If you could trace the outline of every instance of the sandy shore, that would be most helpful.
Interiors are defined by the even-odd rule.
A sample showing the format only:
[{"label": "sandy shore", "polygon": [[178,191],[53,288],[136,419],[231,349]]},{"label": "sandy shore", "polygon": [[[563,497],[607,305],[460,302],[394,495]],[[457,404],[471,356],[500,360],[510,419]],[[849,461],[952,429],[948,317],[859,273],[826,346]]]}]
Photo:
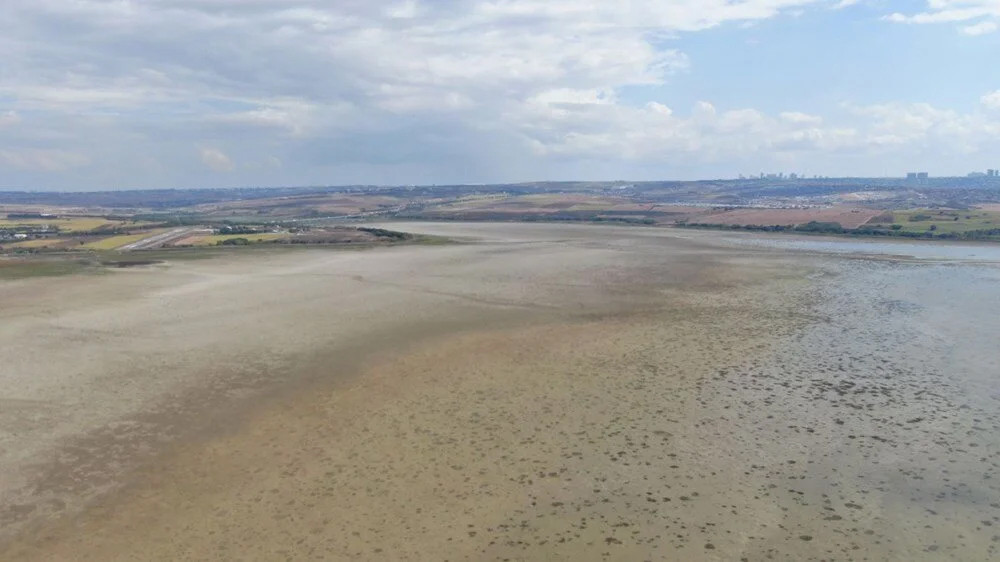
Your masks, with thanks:
[{"label": "sandy shore", "polygon": [[[3,560],[481,560],[988,559],[997,554],[1000,496],[992,479],[1000,449],[998,409],[989,373],[1000,365],[988,331],[997,326],[998,270],[987,266],[906,264],[733,246],[716,234],[613,227],[428,224],[410,228],[469,239],[463,245],[350,251],[298,250],[169,264],[131,271],[0,284],[0,546]],[[964,288],[959,297],[941,298],[934,288]]]}]

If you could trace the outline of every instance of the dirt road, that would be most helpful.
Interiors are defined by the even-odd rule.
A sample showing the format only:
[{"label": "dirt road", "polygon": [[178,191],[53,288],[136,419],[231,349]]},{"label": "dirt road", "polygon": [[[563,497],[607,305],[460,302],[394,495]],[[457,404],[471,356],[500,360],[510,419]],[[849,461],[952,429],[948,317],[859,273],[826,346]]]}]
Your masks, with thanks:
[{"label": "dirt road", "polygon": [[155,249],[180,239],[199,233],[210,233],[212,230],[199,227],[184,227],[173,229],[123,246],[116,249],[119,251],[131,251],[147,249]]}]

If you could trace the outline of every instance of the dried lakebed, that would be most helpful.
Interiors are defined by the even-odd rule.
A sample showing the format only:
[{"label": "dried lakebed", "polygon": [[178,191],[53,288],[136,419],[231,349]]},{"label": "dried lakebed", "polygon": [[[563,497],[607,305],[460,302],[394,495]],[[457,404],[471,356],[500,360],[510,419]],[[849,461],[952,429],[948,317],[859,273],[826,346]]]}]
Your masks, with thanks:
[{"label": "dried lakebed", "polygon": [[995,558],[1000,541],[1000,492],[994,479],[998,461],[1000,269],[970,260],[928,263],[731,245],[732,234],[562,225],[416,224],[393,227],[469,239],[461,246],[380,249],[364,252],[296,251],[261,260],[250,256],[0,285],[2,497],[3,560],[220,560],[330,559],[414,560],[698,560],[984,560]]}]

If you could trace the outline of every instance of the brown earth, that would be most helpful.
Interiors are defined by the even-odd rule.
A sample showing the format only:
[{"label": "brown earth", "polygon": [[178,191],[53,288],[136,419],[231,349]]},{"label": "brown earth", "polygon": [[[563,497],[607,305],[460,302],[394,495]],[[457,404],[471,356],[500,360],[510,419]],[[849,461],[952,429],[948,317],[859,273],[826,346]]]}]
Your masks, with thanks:
[{"label": "brown earth", "polygon": [[[909,355],[921,366],[920,348],[893,345],[900,357],[872,347],[890,325],[903,341],[921,342],[904,328],[917,319],[873,306],[884,294],[858,269],[858,291],[842,304],[823,291],[841,288],[856,261],[731,247],[716,233],[557,225],[389,225],[464,238],[466,245],[337,252],[309,249],[243,254],[106,275],[0,283],[0,467],[0,560],[521,560],[942,559],[988,559],[996,489],[971,479],[994,461],[996,414],[932,398],[925,404],[904,394],[932,383],[938,395],[955,401],[956,389],[902,364]],[[849,405],[822,397],[825,388],[899,364],[900,371],[871,392],[851,381]],[[971,441],[981,445],[982,459],[938,466],[934,460]],[[957,501],[948,477],[967,483],[984,504]],[[915,480],[885,477],[882,467],[897,467],[927,483],[927,495]],[[902,420],[919,418],[935,429],[908,433]],[[895,265],[884,279],[901,276]]]},{"label": "brown earth", "polygon": [[882,211],[871,209],[848,207],[834,207],[832,208],[802,209],[738,209],[721,212],[704,214],[689,219],[693,222],[730,225],[762,225],[769,226],[774,225],[791,226],[807,223],[811,221],[840,223],[842,227],[852,229],[867,223],[871,219],[880,215]]}]

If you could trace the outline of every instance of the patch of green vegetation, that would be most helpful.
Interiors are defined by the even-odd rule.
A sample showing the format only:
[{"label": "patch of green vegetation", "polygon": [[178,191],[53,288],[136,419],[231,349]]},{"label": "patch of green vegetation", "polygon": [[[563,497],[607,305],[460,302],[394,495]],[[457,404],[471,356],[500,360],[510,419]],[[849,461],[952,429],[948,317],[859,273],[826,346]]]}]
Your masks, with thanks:
[{"label": "patch of green vegetation", "polygon": [[839,234],[846,231],[840,223],[836,222],[825,222],[811,221],[805,224],[797,226],[793,229],[800,232],[817,233],[830,233]]},{"label": "patch of green vegetation", "polygon": [[218,241],[217,245],[241,246],[245,246],[251,244],[250,240],[244,237],[240,237],[236,237],[226,238]]},{"label": "patch of green vegetation", "polygon": [[29,258],[16,258],[0,259],[0,280],[14,280],[46,277],[61,276],[91,271],[95,271],[95,264],[88,260],[58,258],[54,259],[48,258]]},{"label": "patch of green vegetation", "polygon": [[412,235],[408,233],[378,228],[368,227],[358,227],[357,230],[371,234],[379,238],[385,238],[398,241],[406,240],[412,238]]},{"label": "patch of green vegetation", "polygon": [[986,232],[1000,228],[1000,213],[973,209],[966,210],[938,209],[922,209],[896,212],[893,227],[905,232],[947,234],[959,237],[965,237],[967,233]]},{"label": "patch of green vegetation", "polygon": [[[0,281],[87,273],[98,274],[114,269],[151,265],[180,261],[206,259],[250,252],[281,252],[311,250],[322,251],[332,249],[341,250],[362,250],[374,248],[383,245],[375,242],[356,244],[277,244],[251,243],[244,246],[236,242],[230,244],[157,249],[122,252],[108,249],[94,250],[38,252],[26,251],[6,256],[0,256]],[[395,235],[383,235],[383,239],[396,243],[424,245],[440,245],[456,243],[453,239],[440,236],[412,234],[374,228],[368,230],[375,230]]]},{"label": "patch of green vegetation", "polygon": [[143,221],[160,224],[171,227],[182,226],[196,226],[206,224],[211,221],[200,214],[181,212],[176,212],[168,213],[163,213],[136,214],[133,219],[137,221]]},{"label": "patch of green vegetation", "polygon": [[193,246],[240,245],[245,245],[277,241],[288,237],[288,235],[283,233],[271,233],[250,234],[228,234],[208,235],[196,237],[191,241],[185,243]]},{"label": "patch of green vegetation", "polygon": [[183,248],[161,248],[131,252],[120,252],[108,251],[95,253],[101,261],[108,262],[112,261],[116,262],[143,261],[155,260],[159,262],[206,259],[214,256],[213,248],[197,247],[185,247]]},{"label": "patch of green vegetation", "polygon": [[413,235],[412,242],[416,244],[425,245],[445,245],[458,243],[456,240],[442,236],[426,235]]},{"label": "patch of green vegetation", "polygon": [[775,225],[731,225],[707,223],[677,223],[677,227],[724,230],[738,230],[768,232],[786,232],[806,234],[819,234],[864,237],[893,237],[950,240],[967,240],[1000,241],[1000,227],[968,230],[944,229],[934,223],[921,230],[907,229],[902,224],[883,225],[864,225],[855,229],[845,229],[839,223],[811,221],[813,222],[795,226]]}]

